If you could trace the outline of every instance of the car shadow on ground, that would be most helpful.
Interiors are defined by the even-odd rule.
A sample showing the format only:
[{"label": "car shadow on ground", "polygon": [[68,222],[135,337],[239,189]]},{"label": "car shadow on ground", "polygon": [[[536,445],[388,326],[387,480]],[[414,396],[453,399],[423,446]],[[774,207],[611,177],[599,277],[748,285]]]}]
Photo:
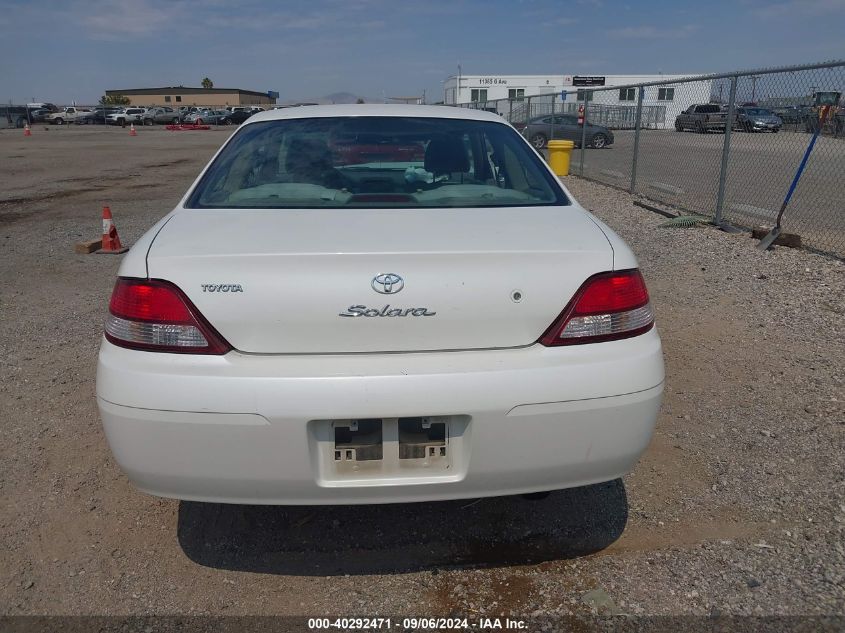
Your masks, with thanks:
[{"label": "car shadow on ground", "polygon": [[596,552],[610,545],[623,533],[628,517],[627,495],[621,478],[612,482],[553,492],[542,500],[530,500],[517,496],[443,502],[358,506],[298,506],[294,507],[250,506],[180,502],[178,517],[178,540],[185,554],[197,564],[220,569],[286,575],[307,575],[382,574],[448,568],[515,565],[574,558]]}]

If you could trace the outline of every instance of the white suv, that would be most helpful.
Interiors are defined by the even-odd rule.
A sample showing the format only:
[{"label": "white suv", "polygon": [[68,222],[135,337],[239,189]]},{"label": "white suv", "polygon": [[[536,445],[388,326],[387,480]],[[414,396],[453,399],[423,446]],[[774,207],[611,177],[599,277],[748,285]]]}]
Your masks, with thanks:
[{"label": "white suv", "polygon": [[615,479],[631,470],[649,442],[660,406],[664,377],[663,360],[648,293],[633,254],[617,235],[577,204],[533,148],[499,116],[485,112],[434,106],[353,105],[290,108],[253,115],[231,136],[174,209],[138,241],[123,260],[111,300],[98,366],[97,398],[107,437],[118,462],[138,488],[160,496],[231,503],[298,504],[390,503],[540,492]]},{"label": "white suv", "polygon": [[124,108],[119,111],[111,114],[106,117],[107,123],[122,126],[129,123],[140,123],[147,110],[146,108]]}]

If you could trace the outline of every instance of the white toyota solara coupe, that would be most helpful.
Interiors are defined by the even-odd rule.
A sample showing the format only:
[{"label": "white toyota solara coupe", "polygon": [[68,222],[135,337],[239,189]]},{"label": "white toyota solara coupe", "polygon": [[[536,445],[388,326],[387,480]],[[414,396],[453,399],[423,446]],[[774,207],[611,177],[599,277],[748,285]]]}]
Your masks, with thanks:
[{"label": "white toyota solara coupe", "polygon": [[218,502],[272,504],[346,504],[424,501],[539,492],[612,480],[630,471],[651,440],[665,381],[662,354],[647,290],[633,254],[617,235],[577,204],[533,148],[499,116],[482,111],[430,106],[351,105],[290,108],[254,115],[223,145],[175,209],[148,231],[124,258],[110,303],[98,365],[97,399],[107,437],[118,463],[138,488],[159,496]]}]

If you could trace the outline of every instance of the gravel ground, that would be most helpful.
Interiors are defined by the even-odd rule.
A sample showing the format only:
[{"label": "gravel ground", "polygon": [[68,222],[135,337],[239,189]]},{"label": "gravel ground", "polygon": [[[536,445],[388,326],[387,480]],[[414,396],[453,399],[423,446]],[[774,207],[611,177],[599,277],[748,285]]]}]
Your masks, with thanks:
[{"label": "gravel ground", "polygon": [[781,247],[761,254],[748,237],[709,229],[660,229],[663,218],[633,205],[631,196],[584,180],[566,179],[576,197],[622,235],[637,253],[655,304],[667,362],[667,389],[654,441],[635,471],[623,480],[583,489],[556,492],[542,502],[510,498],[400,506],[333,508],[262,508],[184,503],[150,497],[134,490],[114,463],[103,436],[94,401],[94,373],[101,326],[119,257],[73,254],[73,242],[98,237],[101,204],[111,204],[122,239],[130,244],[172,206],[226,135],[219,132],[170,134],[145,128],[133,139],[120,129],[81,130],[70,128],[21,138],[16,130],[0,131],[0,481],[3,503],[0,512],[0,614],[274,614],[555,615],[613,613],[660,615],[832,615],[845,613],[845,418],[843,378],[845,363],[845,265],[840,261]]}]

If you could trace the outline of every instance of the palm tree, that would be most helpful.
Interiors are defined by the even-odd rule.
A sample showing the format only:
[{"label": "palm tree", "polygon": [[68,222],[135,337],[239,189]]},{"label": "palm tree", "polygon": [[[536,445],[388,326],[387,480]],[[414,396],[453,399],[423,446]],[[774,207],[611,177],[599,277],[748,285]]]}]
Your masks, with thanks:
[{"label": "palm tree", "polygon": [[213,82],[207,77],[206,77],[202,80],[201,84],[204,89],[209,89],[213,88]]}]

